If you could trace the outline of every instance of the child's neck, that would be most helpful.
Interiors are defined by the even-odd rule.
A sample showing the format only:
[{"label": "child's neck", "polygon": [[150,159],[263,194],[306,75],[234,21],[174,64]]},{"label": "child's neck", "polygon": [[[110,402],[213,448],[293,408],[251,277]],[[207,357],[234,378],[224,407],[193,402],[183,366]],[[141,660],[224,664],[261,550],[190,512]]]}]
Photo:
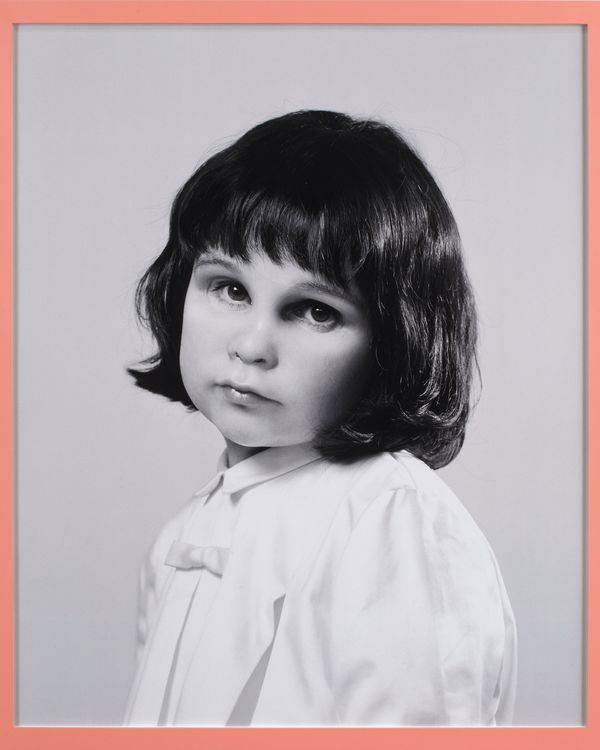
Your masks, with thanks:
[{"label": "child's neck", "polygon": [[228,467],[231,467],[257,453],[266,449],[263,447],[248,447],[237,444],[225,438],[226,445],[227,461]]}]

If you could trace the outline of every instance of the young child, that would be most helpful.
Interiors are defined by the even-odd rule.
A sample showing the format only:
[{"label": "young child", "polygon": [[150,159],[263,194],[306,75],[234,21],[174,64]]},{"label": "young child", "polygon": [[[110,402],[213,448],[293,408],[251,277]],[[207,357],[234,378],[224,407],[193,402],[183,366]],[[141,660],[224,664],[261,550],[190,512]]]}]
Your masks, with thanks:
[{"label": "young child", "polygon": [[215,476],[162,529],[142,568],[138,668],[125,721],[135,725],[487,725],[510,722],[515,686],[515,623],[499,570],[488,543],[464,507],[433,470],[450,462],[463,445],[476,343],[475,309],[454,218],[432,176],[402,138],[386,125],[325,111],[301,111],[266,121],[205,162],[181,189],[173,204],[167,246],[143,277],[137,292],[138,311],[151,328],[159,350],[142,368],[131,370],[139,386],[203,413],[223,434],[226,446]]}]

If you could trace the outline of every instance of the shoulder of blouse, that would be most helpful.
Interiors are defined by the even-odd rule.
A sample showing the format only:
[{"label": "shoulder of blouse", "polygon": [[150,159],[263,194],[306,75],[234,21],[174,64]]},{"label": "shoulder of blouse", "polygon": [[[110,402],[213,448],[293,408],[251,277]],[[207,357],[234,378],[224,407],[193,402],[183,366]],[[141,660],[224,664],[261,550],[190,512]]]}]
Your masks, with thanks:
[{"label": "shoulder of blouse", "polygon": [[329,665],[339,713],[343,723],[372,724],[488,724],[509,715],[514,695],[515,653],[515,623],[496,560],[485,536],[452,490],[426,464],[404,452],[375,456],[363,465],[363,472],[347,499],[350,511],[344,515],[345,528],[343,549],[337,563],[331,601],[330,632],[336,634]]},{"label": "shoulder of blouse", "polygon": [[[410,570],[409,579],[426,581],[430,592],[440,602],[459,601],[465,596],[473,602],[488,602],[488,591],[496,599],[503,585],[497,562],[487,539],[469,512],[450,488],[423,462],[404,452],[400,454],[380,454],[366,463],[361,473],[353,480],[341,521],[344,548],[336,566],[339,595],[355,600],[359,609],[363,606],[362,595],[368,600],[375,594],[406,583],[405,577]],[[347,576],[348,588],[341,584]]]},{"label": "shoulder of blouse", "polygon": [[354,527],[365,514],[365,520],[385,510],[388,524],[394,518],[399,520],[408,513],[413,513],[418,509],[423,525],[434,526],[437,533],[442,533],[444,526],[450,525],[454,535],[457,525],[463,528],[461,534],[485,540],[482,533],[467,509],[452,490],[439,475],[422,461],[405,451],[394,453],[381,453],[348,465],[333,464],[329,466],[329,484],[338,488],[347,498],[347,502],[351,507]]},{"label": "shoulder of blouse", "polygon": [[[355,508],[339,570],[349,571],[353,597],[360,594],[355,581],[362,580],[365,585],[364,594],[368,598],[380,587],[375,585],[384,569],[388,583],[398,585],[409,570],[416,581],[421,574],[443,610],[451,602],[470,600],[469,608],[479,609],[482,603],[497,600],[504,587],[496,559],[487,538],[464,505],[443,480],[423,462],[403,451],[399,454],[383,454],[375,459],[372,468],[386,477],[380,487],[372,493],[357,491],[361,508]],[[367,485],[370,480],[366,471]]]}]

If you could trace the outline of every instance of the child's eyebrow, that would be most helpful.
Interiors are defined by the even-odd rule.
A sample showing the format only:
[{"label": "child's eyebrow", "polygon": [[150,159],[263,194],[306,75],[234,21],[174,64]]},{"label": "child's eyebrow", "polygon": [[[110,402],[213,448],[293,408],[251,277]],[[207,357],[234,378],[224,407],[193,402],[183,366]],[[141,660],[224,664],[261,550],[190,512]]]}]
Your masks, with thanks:
[{"label": "child's eyebrow", "polygon": [[239,270],[240,266],[240,263],[220,252],[216,251],[210,251],[201,255],[196,259],[195,264],[197,266],[202,265],[219,264],[231,270]]},{"label": "child's eyebrow", "polygon": [[356,305],[360,305],[360,297],[349,290],[337,285],[323,281],[316,280],[303,282],[296,287],[298,291],[313,292],[319,292],[338,297],[351,304]]},{"label": "child's eyebrow", "polygon": [[[335,296],[353,305],[361,305],[361,300],[360,295],[352,292],[351,290],[324,279],[323,280],[315,279],[301,282],[295,286],[296,291],[305,293],[316,292],[324,293],[330,295]],[[195,262],[195,266],[210,265],[214,264],[222,266],[233,272],[239,271],[244,262],[234,259],[217,250],[213,250],[200,255]]]}]

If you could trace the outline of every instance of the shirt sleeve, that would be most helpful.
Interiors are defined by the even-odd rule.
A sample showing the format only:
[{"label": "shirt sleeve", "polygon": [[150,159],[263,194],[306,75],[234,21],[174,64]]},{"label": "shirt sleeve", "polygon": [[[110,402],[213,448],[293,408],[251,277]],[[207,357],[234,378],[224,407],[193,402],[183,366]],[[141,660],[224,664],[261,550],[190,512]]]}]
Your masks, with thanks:
[{"label": "shirt sleeve", "polygon": [[149,628],[149,624],[153,618],[153,614],[156,608],[156,565],[153,554],[155,549],[153,545],[146,555],[144,560],[140,568],[138,586],[138,602],[136,626],[136,653],[138,664],[139,662],[148,636]]},{"label": "shirt sleeve", "polygon": [[498,567],[487,541],[456,497],[428,494],[409,487],[390,491],[374,500],[358,520],[345,550],[336,580],[332,622],[333,657],[331,664],[332,687],[339,723],[355,725],[491,725],[511,722],[516,670],[516,641],[514,620]]},{"label": "shirt sleeve", "polygon": [[139,664],[147,639],[154,623],[159,605],[161,593],[171,570],[165,563],[166,556],[171,543],[180,536],[181,531],[190,515],[193,507],[193,498],[180,509],[180,511],[165,524],[148,550],[140,567],[138,582],[138,601],[136,627],[136,655]]}]

